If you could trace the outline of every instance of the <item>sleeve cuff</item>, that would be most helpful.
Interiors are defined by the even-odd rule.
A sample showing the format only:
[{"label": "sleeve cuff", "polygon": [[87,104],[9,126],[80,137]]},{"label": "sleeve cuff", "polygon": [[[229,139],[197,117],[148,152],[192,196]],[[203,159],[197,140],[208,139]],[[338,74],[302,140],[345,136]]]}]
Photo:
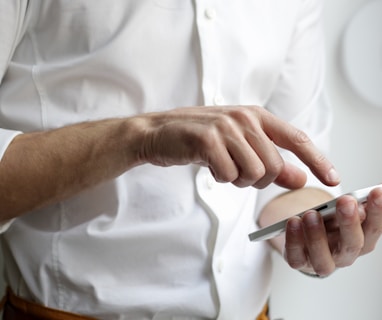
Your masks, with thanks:
[{"label": "sleeve cuff", "polygon": [[[22,133],[23,132],[17,131],[3,129],[0,129],[0,162],[5,152],[9,145],[16,136]],[[2,222],[0,222],[0,234],[5,232],[8,229],[15,219],[10,219],[10,220]]]},{"label": "sleeve cuff", "polygon": [[16,136],[22,133],[23,132],[10,130],[4,129],[0,129],[0,162],[5,152],[9,145]]}]

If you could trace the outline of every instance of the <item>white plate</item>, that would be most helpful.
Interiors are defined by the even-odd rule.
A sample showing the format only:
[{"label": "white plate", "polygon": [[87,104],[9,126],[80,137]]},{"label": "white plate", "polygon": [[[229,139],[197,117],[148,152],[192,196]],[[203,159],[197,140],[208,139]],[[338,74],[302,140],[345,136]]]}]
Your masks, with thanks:
[{"label": "white plate", "polygon": [[370,1],[359,10],[355,16],[351,20],[347,27],[344,35],[342,52],[344,73],[350,85],[355,92],[368,103],[382,108],[382,1]]}]

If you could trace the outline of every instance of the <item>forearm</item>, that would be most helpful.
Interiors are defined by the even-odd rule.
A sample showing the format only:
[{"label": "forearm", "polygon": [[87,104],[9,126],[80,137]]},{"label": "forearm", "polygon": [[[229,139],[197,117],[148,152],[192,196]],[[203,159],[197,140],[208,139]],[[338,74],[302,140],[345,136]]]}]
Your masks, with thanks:
[{"label": "forearm", "polygon": [[0,162],[0,220],[6,220],[20,215],[31,210],[66,198],[96,184],[119,175],[130,168],[138,164],[139,135],[140,131],[136,119],[112,119],[100,121],[78,124],[46,132],[38,132],[19,135],[12,141]]},{"label": "forearm", "polygon": [[78,124],[47,132],[32,133],[17,136],[8,147],[0,163],[0,220],[6,220],[47,204],[61,200],[108,179],[113,178],[135,166],[144,163],[149,163],[160,166],[183,165],[195,163],[209,167],[219,182],[230,182],[241,187],[249,186],[264,187],[271,183],[275,183],[285,188],[294,189],[304,185],[306,178],[303,171],[284,162],[275,145],[292,151],[312,170],[321,181],[329,185],[337,185],[339,180],[332,165],[316,148],[304,133],[259,107],[249,106],[245,107],[227,107],[217,108],[197,107],[181,108],[164,112],[147,114],[130,118],[108,120]]},{"label": "forearm", "polygon": [[[296,214],[334,198],[328,192],[315,188],[303,188],[297,190],[291,191],[283,194],[271,201],[265,206],[260,214],[258,222],[261,227],[264,227],[276,222],[284,219]],[[270,240],[270,243],[280,254],[283,250],[285,242],[285,236],[283,234]]]}]

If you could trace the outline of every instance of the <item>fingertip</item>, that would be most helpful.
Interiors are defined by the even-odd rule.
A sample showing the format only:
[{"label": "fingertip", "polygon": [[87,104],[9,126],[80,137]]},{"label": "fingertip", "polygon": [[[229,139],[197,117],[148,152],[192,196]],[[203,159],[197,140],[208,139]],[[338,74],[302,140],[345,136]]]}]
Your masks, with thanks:
[{"label": "fingertip", "polygon": [[328,172],[326,179],[329,184],[334,186],[339,184],[341,181],[340,175],[334,167],[332,167]]},{"label": "fingertip", "polygon": [[[357,201],[356,200],[353,196],[349,194],[346,194],[339,197],[336,202],[336,208],[341,211],[342,211],[342,207],[346,207],[349,208],[357,205]],[[345,209],[344,209],[345,211],[347,210]]]},{"label": "fingertip", "polygon": [[371,199],[374,206],[378,207],[382,207],[382,189],[381,187],[377,187],[370,192],[369,196]]},{"label": "fingertip", "polygon": [[344,196],[338,200],[338,204],[337,206],[339,211],[342,215],[346,217],[350,217],[354,215],[356,210],[357,206],[355,199],[349,196]]},{"label": "fingertip", "polygon": [[302,221],[304,225],[305,226],[310,227],[314,227],[320,225],[321,225],[322,220],[321,216],[317,211],[313,210],[308,210],[310,211],[305,212],[303,216],[302,217]]},{"label": "fingertip", "polygon": [[294,234],[295,234],[302,231],[302,221],[300,217],[296,216],[293,216],[288,219],[286,227],[287,227],[287,231],[288,230]]}]

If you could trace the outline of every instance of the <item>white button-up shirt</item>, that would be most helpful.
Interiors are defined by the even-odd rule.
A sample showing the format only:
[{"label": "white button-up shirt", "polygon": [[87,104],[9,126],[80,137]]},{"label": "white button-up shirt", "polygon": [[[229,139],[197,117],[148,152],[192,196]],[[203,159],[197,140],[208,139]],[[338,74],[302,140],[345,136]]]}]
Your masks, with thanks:
[{"label": "white button-up shirt", "polygon": [[[324,70],[319,0],[118,0],[32,1],[0,0],[0,159],[15,135],[36,130],[47,130],[74,123],[110,117],[127,117],[142,113],[194,105],[260,105],[304,130],[323,151],[327,151],[329,112],[323,93]],[[257,213],[264,204],[283,190],[273,186],[261,191],[217,183],[207,169],[192,165],[165,168],[143,165],[67,200],[27,214],[15,220],[3,235],[6,280],[17,294],[48,306],[107,319],[254,319],[268,298],[271,266],[266,243],[250,243],[247,235],[256,229]],[[291,155],[282,151],[286,159],[302,165]],[[310,174],[309,184],[318,184]]]}]

